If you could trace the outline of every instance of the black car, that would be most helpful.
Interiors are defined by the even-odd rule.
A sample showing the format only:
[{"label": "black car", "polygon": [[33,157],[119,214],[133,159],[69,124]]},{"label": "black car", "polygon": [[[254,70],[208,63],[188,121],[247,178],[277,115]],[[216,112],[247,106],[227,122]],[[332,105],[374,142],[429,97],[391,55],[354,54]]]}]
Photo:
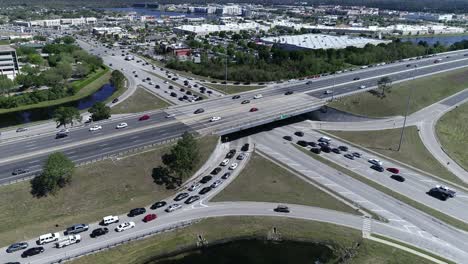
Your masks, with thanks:
[{"label": "black car", "polygon": [[348,151],[348,147],[346,146],[339,146],[338,149],[342,151],[346,151],[344,152]]},{"label": "black car", "polygon": [[130,217],[132,217],[146,213],[146,209],[144,208],[137,208],[130,210],[130,211],[128,215]]},{"label": "black car", "polygon": [[311,141],[307,143],[309,144],[308,145],[312,147],[317,147],[317,143],[312,141]]},{"label": "black car", "polygon": [[449,195],[447,193],[443,192],[436,188],[432,188],[427,194],[442,201],[446,201],[449,197]]},{"label": "black car", "polygon": [[300,131],[298,131],[294,133],[296,136],[303,137],[304,135],[304,133]]},{"label": "black car", "polygon": [[250,103],[250,100],[245,100],[240,103],[242,104],[246,104]]},{"label": "black car", "polygon": [[116,98],[112,100],[112,103],[116,103],[120,100],[117,98]]},{"label": "black car", "polygon": [[159,85],[155,85],[155,88],[158,89],[161,87]]},{"label": "black car", "polygon": [[310,151],[316,154],[320,154],[321,153],[321,149],[319,148],[311,148],[311,150]]},{"label": "black car", "polygon": [[213,176],[207,175],[209,176],[204,176],[200,181],[200,183],[204,184],[210,181],[211,181],[212,177]]},{"label": "black car", "polygon": [[204,111],[204,109],[202,108],[198,108],[200,109],[195,110],[194,114],[197,114],[205,112]]},{"label": "black car", "polygon": [[332,148],[331,151],[337,154],[340,154],[342,152],[337,148]]},{"label": "black car", "polygon": [[395,175],[393,175],[389,177],[399,182],[404,182],[405,180],[405,178],[403,176],[394,174]]},{"label": "black car", "polygon": [[106,234],[109,232],[108,228],[104,227],[105,228],[98,228],[93,230],[90,235],[91,238],[95,238]]},{"label": "black car", "polygon": [[356,77],[352,80],[357,81],[355,80],[360,80],[360,77]]},{"label": "black car", "polygon": [[200,199],[200,196],[196,195],[189,197],[184,203],[186,204],[190,204]]},{"label": "black car", "polygon": [[250,145],[251,144],[247,143],[245,144],[241,147],[241,151],[248,151],[250,146]]},{"label": "black car", "polygon": [[372,165],[371,168],[379,172],[383,172],[384,170],[385,169],[381,166],[377,165]]},{"label": "black car", "polygon": [[290,136],[285,136],[282,138],[288,141],[292,141],[292,137]]},{"label": "black car", "polygon": [[170,96],[175,97],[177,97],[177,94],[175,92],[171,92],[170,95]]},{"label": "black car", "polygon": [[179,201],[188,197],[190,195],[187,193],[181,193],[177,195],[174,199],[174,201]]},{"label": "black car", "polygon": [[216,167],[218,168],[213,169],[211,173],[212,175],[216,175],[223,169],[220,167]]},{"label": "black car", "polygon": [[[240,95],[236,95],[231,98],[233,99],[239,99],[240,97]],[[201,88],[200,87],[200,89],[201,89]]]},{"label": "black car", "polygon": [[64,138],[68,136],[68,133],[60,132],[56,134],[56,139]]},{"label": "black car", "polygon": [[154,210],[162,207],[166,205],[168,203],[164,201],[159,201],[151,205],[150,209]]},{"label": "black car", "polygon": [[231,173],[229,172],[227,172],[220,178],[225,179],[226,179],[230,177],[231,175]]},{"label": "black car", "polygon": [[343,155],[345,156],[344,157],[348,158],[349,159],[354,160],[354,156],[352,154],[348,153]]},{"label": "black car", "polygon": [[180,92],[185,92],[185,89],[184,88],[180,88]]},{"label": "black car", "polygon": [[22,258],[27,258],[27,257],[36,255],[41,253],[45,251],[43,247],[34,247],[29,249],[28,249],[24,251],[21,255]]},{"label": "black car", "polygon": [[236,150],[235,149],[231,149],[226,155],[225,157],[229,159],[233,157],[234,157],[235,153],[236,155]]},{"label": "black car", "polygon": [[329,146],[329,143],[327,142],[319,142],[318,144],[320,147]]},{"label": "black car", "polygon": [[353,152],[352,155],[355,157],[359,158],[363,155],[362,154],[357,152]]},{"label": "black car", "polygon": [[275,212],[288,213],[290,212],[289,208],[286,206],[282,205],[278,205],[274,210]]},{"label": "black car", "polygon": [[19,243],[15,243],[9,246],[6,250],[7,253],[10,253],[25,249],[29,246],[27,242],[17,242]]},{"label": "black car", "polygon": [[297,141],[297,144],[303,147],[307,147],[308,146],[308,142],[306,141],[301,140]]},{"label": "black car", "polygon": [[331,148],[328,146],[323,146],[321,147],[321,151],[322,151],[326,153],[330,153],[331,152]]},{"label": "black car", "polygon": [[202,188],[199,193],[201,195],[208,193],[210,191],[211,191],[212,188],[209,186]]},{"label": "black car", "polygon": [[21,169],[15,169],[12,173],[12,175],[17,175],[24,174],[29,172],[29,169],[25,169],[19,168]]},{"label": "black car", "polygon": [[293,94],[293,91],[288,91],[284,94],[286,95],[290,95]]},{"label": "black car", "polygon": [[65,233],[65,235],[77,234],[83,232],[84,232],[88,230],[89,226],[85,224],[77,224],[67,228],[64,233]]}]

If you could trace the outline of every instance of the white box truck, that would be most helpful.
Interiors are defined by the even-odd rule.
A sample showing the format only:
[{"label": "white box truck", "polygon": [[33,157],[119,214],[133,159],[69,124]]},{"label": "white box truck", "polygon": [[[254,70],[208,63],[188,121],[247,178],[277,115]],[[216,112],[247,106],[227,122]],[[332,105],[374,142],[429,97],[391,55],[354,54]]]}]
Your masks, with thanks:
[{"label": "white box truck", "polygon": [[66,237],[65,237],[60,240],[55,244],[57,248],[62,248],[66,246],[73,245],[71,244],[79,243],[81,240],[81,236],[79,235],[71,235]]}]

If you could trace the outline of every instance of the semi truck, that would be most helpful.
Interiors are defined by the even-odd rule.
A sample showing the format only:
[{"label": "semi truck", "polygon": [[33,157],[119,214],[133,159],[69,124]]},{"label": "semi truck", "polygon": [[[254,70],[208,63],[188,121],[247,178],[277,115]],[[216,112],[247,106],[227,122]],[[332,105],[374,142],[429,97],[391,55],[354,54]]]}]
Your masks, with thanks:
[{"label": "semi truck", "polygon": [[73,245],[71,244],[79,243],[81,240],[81,236],[79,235],[71,235],[66,237],[65,237],[61,239],[55,244],[57,248],[62,248],[66,246]]}]

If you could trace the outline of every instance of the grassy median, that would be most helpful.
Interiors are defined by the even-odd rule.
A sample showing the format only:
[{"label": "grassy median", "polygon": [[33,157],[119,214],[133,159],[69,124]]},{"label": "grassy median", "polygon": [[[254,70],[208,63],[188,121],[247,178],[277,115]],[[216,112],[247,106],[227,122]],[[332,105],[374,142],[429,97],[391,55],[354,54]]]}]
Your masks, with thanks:
[{"label": "grassy median", "polygon": [[[162,186],[154,184],[151,170],[161,164],[161,156],[168,151],[170,146],[166,145],[156,149],[117,160],[107,160],[76,168],[71,185],[59,191],[56,195],[43,198],[34,198],[30,193],[30,183],[26,182],[0,187],[0,210],[3,214],[0,214],[0,247],[5,246],[13,242],[33,238],[44,233],[60,230],[72,224],[94,222],[106,215],[113,214],[122,214],[135,207],[145,206],[171,195],[174,191],[168,191]],[[208,158],[218,141],[217,137],[212,136],[199,139],[200,153],[200,161],[196,167],[197,170]]]},{"label": "grassy median", "polygon": [[255,90],[260,89],[265,87],[266,86],[256,85],[233,85],[229,84],[227,85],[221,84],[205,83],[204,86],[208,87],[226,94],[232,94]]},{"label": "grassy median", "polygon": [[344,111],[360,115],[375,117],[386,117],[391,116],[404,115],[406,108],[406,98],[412,90],[412,95],[409,113],[413,113],[460,91],[468,87],[468,69],[463,69],[454,71],[442,73],[422,78],[393,85],[391,91],[382,99],[375,96],[368,92],[351,95],[333,102],[328,106]]},{"label": "grassy median", "polygon": [[237,178],[211,200],[212,202],[221,201],[252,201],[269,202],[299,204],[318,207],[361,215],[357,211],[326,193],[301,179],[292,173],[263,157],[258,154],[253,154],[248,163]]},{"label": "grassy median", "polygon": [[326,223],[296,219],[265,217],[222,217],[220,218],[209,218],[186,228],[171,232],[161,234],[142,240],[123,245],[107,251],[83,257],[70,262],[74,264],[92,264],[96,263],[108,264],[134,264],[147,263],[156,257],[165,254],[184,248],[196,245],[197,235],[202,235],[209,243],[214,241],[239,238],[249,236],[265,239],[274,226],[284,240],[296,240],[327,244],[334,250],[335,256],[341,256],[345,248],[357,253],[349,263],[389,264],[394,263],[431,263],[431,262],[407,252],[375,242],[368,240],[363,240],[360,231],[353,229]]},{"label": "grassy median", "polygon": [[167,107],[171,105],[166,101],[156,96],[148,91],[142,87],[138,87],[132,95],[122,102],[113,107],[112,108],[112,114],[136,113],[151,110],[159,109]]},{"label": "grassy median", "polygon": [[466,170],[468,170],[468,103],[465,103],[444,115],[436,124],[436,130],[438,138],[443,148],[448,154],[453,159]]}]

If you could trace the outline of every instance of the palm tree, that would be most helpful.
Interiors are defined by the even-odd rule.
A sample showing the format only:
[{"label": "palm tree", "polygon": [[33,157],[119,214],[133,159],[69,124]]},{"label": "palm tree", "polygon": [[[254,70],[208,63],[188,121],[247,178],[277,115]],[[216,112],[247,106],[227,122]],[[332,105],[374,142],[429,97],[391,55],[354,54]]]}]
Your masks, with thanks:
[{"label": "palm tree", "polygon": [[388,92],[390,90],[392,83],[391,77],[385,76],[381,78],[380,78],[378,82],[378,87],[382,90],[381,95],[381,97],[385,97],[385,92]]}]

